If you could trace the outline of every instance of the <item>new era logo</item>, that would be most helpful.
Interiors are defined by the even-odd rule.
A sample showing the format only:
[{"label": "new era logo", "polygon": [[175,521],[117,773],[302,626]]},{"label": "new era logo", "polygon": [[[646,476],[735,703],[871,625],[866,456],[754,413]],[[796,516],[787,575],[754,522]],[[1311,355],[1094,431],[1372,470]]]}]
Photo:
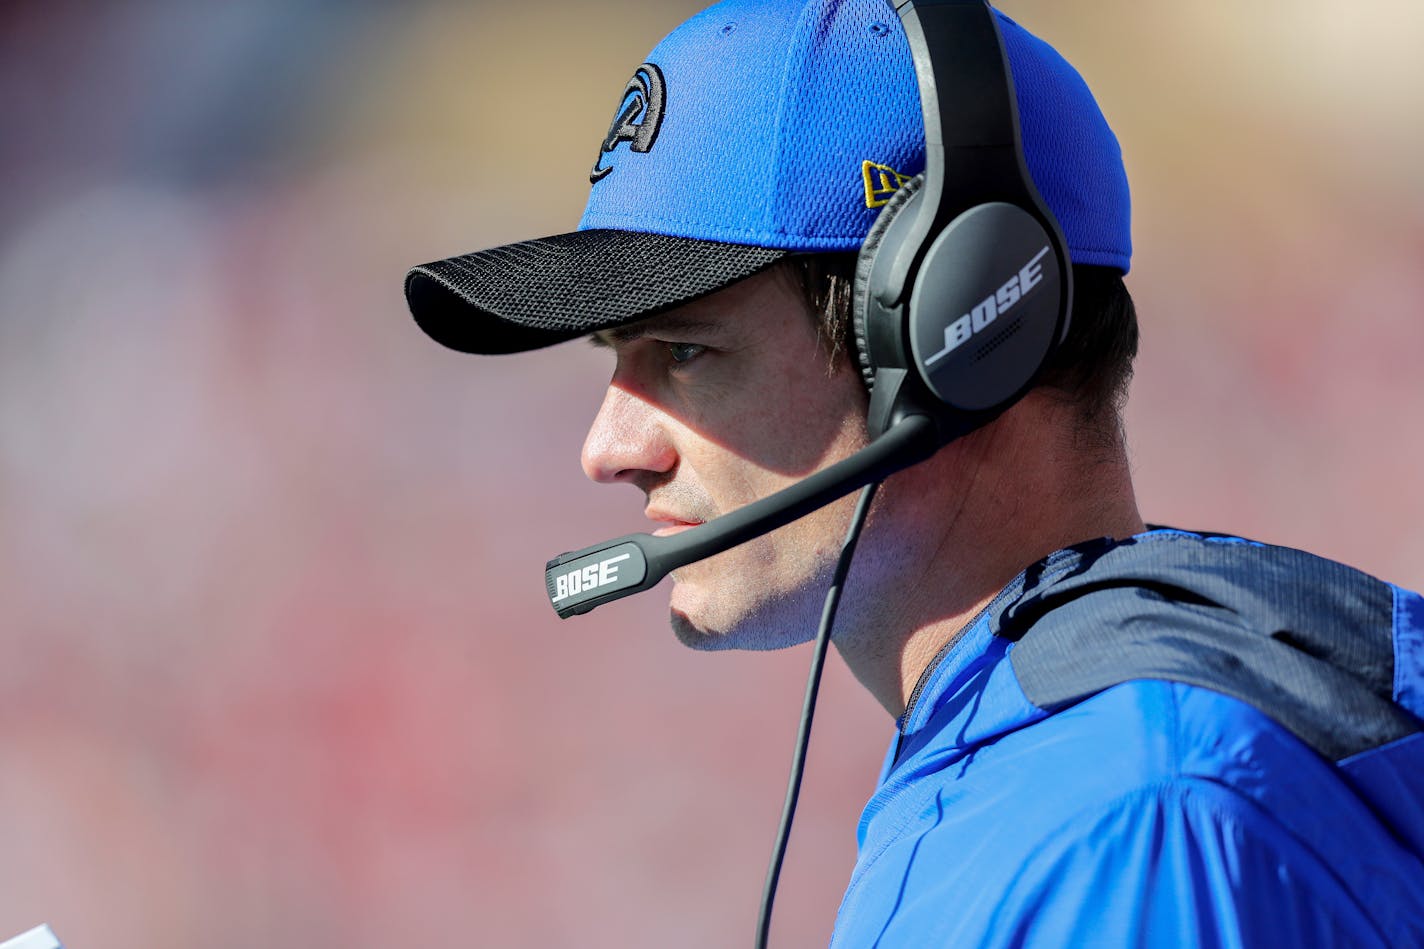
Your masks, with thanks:
[{"label": "new era logo", "polygon": [[867,208],[875,208],[884,206],[898,189],[909,181],[912,176],[901,174],[890,167],[865,160],[862,166],[865,194],[865,203]]}]

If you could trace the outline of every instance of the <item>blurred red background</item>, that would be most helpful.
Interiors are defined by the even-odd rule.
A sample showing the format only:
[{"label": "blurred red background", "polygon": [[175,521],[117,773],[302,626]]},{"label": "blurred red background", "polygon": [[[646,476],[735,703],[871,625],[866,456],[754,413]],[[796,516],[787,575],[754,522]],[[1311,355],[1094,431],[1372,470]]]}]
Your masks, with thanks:
[{"label": "blurred red background", "polygon": [[[642,526],[637,492],[610,492],[582,480],[576,452],[605,382],[606,356],[576,344],[513,360],[458,356],[425,339],[406,315],[400,284],[410,264],[575,226],[595,149],[629,70],[697,3],[265,3],[6,4],[0,12],[0,720],[0,939],[47,919],[72,948],[425,945],[714,947],[748,941],[780,804],[808,653],[692,655],[672,641],[657,592],[560,623],[545,602],[540,569],[550,555]],[[1134,189],[1136,255],[1130,279],[1145,337],[1127,423],[1142,504],[1148,519],[1305,547],[1416,588],[1424,584],[1424,380],[1424,69],[1424,7],[1394,0],[1361,11],[1326,1],[1069,5],[1006,0],[1003,6],[1080,66],[1122,141]],[[773,933],[782,946],[824,943],[854,857],[854,828],[893,724],[832,659]]]}]

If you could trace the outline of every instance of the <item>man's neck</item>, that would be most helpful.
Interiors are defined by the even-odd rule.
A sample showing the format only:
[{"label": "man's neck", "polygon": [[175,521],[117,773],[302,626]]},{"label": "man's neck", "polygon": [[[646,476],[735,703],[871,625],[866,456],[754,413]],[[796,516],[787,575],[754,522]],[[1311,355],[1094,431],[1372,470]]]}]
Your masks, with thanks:
[{"label": "man's neck", "polygon": [[1028,398],[992,426],[945,449],[928,462],[892,477],[883,487],[852,568],[834,642],[852,672],[894,718],[903,714],[914,688],[931,663],[1026,566],[1068,545],[1103,537],[1123,538],[1142,531],[1124,452],[1085,451],[1068,440],[1043,436],[1057,409]]}]

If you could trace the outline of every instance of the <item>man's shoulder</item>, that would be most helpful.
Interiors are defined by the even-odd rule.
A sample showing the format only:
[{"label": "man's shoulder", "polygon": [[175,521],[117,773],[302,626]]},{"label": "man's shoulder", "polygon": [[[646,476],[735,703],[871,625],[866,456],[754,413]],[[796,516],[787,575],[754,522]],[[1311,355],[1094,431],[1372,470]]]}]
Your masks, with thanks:
[{"label": "man's shoulder", "polygon": [[[918,734],[914,750],[892,768],[862,819],[862,864],[875,860],[877,852],[900,849],[899,859],[934,863],[967,848],[1008,871],[1041,850],[1046,841],[1071,836],[1121,810],[1141,807],[1147,799],[1176,800],[1185,788],[1209,786],[1215,806],[1239,811],[1241,821],[1293,819],[1293,811],[1311,800],[1311,783],[1334,781],[1330,767],[1261,712],[1238,700],[1193,685],[1155,680],[1135,680],[1113,686],[1069,706],[1021,720],[990,739],[966,745],[958,730],[962,718],[935,717]],[[1275,799],[1286,784],[1301,789],[1289,802]]]},{"label": "man's shoulder", "polygon": [[[1056,938],[1090,923],[1082,905],[1115,907],[1115,926],[1162,914],[1167,933],[1201,928],[1199,944],[1212,944],[1211,933],[1253,932],[1266,942],[1277,917],[1305,932],[1303,944],[1413,944],[1424,916],[1424,782],[1424,599],[1311,553],[1234,538],[1165,530],[1062,551],[1023,573],[927,674],[907,715],[897,754],[862,819],[860,859],[842,911],[849,933],[878,918],[887,932],[932,933],[973,945],[982,935],[1057,915]],[[989,894],[975,935],[939,910],[958,892]]]},{"label": "man's shoulder", "polygon": [[[1128,801],[1139,803],[1148,796],[1176,796],[1181,789],[1205,783],[1223,792],[1213,800],[1234,800],[1245,821],[1269,814],[1272,820],[1295,823],[1297,813],[1311,813],[1326,807],[1336,818],[1354,804],[1351,789],[1341,786],[1337,770],[1273,719],[1245,701],[1194,684],[1156,679],[1132,679],[1112,686],[1042,716],[977,747],[940,773],[919,772],[918,778],[941,794],[956,798],[988,794],[1003,799],[1001,806],[1026,815],[1014,825],[1028,834],[1053,835],[1056,824],[1073,825]],[[936,745],[950,746],[955,736],[942,734],[926,744],[920,758],[934,761]]]},{"label": "man's shoulder", "polygon": [[[1200,926],[1201,944],[1213,944],[1214,934],[1265,923],[1236,917],[1242,900],[1265,899],[1291,923],[1342,936],[1369,931],[1394,906],[1424,908],[1419,886],[1382,901],[1367,893],[1381,866],[1392,866],[1406,882],[1418,858],[1400,849],[1331,766],[1261,712],[1234,698],[1183,683],[1139,679],[1118,685],[1005,734],[956,759],[939,757],[928,744],[913,781],[902,786],[899,806],[882,813],[881,838],[869,839],[842,911],[847,931],[880,913],[892,931],[926,932],[971,944],[988,932],[1013,944],[1009,934],[1034,922],[1067,941],[1096,932],[1129,932],[1135,918],[1176,909],[1201,915],[1170,921],[1171,926]],[[963,915],[943,915],[933,907],[971,891],[977,906]]]},{"label": "man's shoulder", "polygon": [[1348,566],[1303,551],[1226,536],[1159,529],[1123,542],[1083,546],[1028,572],[1017,594],[996,617],[996,633],[1015,642],[1011,658],[1016,678],[1030,703],[1048,710],[1063,707],[1124,681],[1148,678],[1189,683],[1241,699],[1281,723],[1322,756],[1334,762],[1417,732],[1421,709],[1409,709],[1399,696],[1399,603],[1414,595]]}]

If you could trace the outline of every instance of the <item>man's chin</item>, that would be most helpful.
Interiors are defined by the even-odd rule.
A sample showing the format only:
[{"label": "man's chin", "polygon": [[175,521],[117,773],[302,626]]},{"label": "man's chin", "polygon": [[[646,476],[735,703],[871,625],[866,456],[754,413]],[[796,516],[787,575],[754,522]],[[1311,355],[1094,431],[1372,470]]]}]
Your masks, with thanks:
[{"label": "man's chin", "polygon": [[670,625],[678,641],[683,645],[696,650],[705,651],[716,651],[737,648],[733,638],[725,634],[709,631],[696,624],[685,614],[673,608],[669,614]]},{"label": "man's chin", "polygon": [[710,622],[706,616],[695,610],[686,610],[674,602],[669,611],[669,623],[678,641],[689,648],[704,651],[740,650],[767,651],[787,648],[811,640],[815,631],[812,623],[782,615],[783,611],[762,609],[737,617],[724,617],[722,623]]},{"label": "man's chin", "polygon": [[678,641],[687,647],[702,651],[718,651],[738,649],[769,649],[771,645],[759,645],[747,617],[756,610],[730,600],[725,591],[714,590],[706,585],[676,575],[669,603],[669,623]]}]

